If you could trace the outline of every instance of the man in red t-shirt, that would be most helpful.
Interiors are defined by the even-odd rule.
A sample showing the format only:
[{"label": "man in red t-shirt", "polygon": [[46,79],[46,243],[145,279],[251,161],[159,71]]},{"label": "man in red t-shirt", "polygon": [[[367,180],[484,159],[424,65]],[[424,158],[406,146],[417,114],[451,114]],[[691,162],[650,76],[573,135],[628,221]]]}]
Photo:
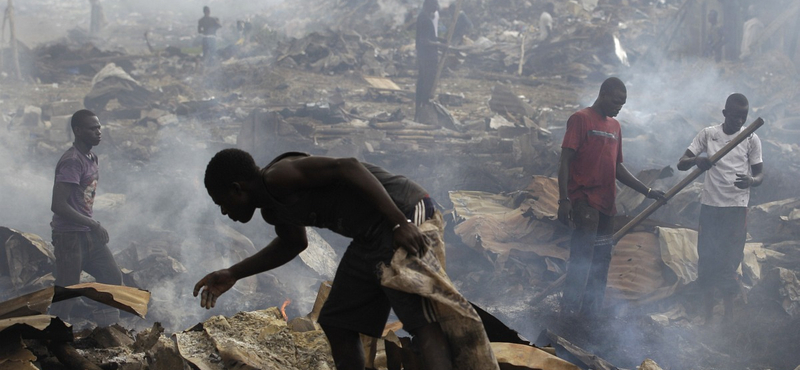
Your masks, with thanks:
[{"label": "man in red t-shirt", "polygon": [[598,97],[592,106],[576,112],[569,118],[562,148],[558,178],[559,187],[558,220],[567,225],[571,219],[574,229],[570,244],[570,257],[568,263],[562,304],[563,312],[567,315],[579,314],[584,315],[596,314],[602,306],[613,244],[613,217],[615,213],[616,179],[652,199],[661,199],[665,193],[649,188],[631,174],[622,163],[622,136],[619,122],[614,118],[626,102],[627,94],[624,82],[612,76],[602,83]]}]

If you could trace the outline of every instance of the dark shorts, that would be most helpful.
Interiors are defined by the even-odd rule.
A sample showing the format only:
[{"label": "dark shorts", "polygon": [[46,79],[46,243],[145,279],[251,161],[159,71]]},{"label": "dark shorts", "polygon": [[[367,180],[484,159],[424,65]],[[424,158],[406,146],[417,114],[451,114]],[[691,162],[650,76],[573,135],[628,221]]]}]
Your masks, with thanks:
[{"label": "dark shorts", "polygon": [[[85,271],[94,277],[97,283],[116,285],[122,285],[122,274],[106,244],[98,240],[92,232],[54,232],[52,234],[56,266],[55,275],[55,285],[65,287],[79,283],[81,271]],[[91,319],[100,326],[106,326],[117,322],[119,318],[119,311],[99,303],[89,302],[88,305],[92,312],[76,312],[84,317]],[[50,309],[50,314],[66,319],[71,318],[77,302],[74,298],[60,302],[54,303]]]},{"label": "dark shorts", "polygon": [[[353,240],[338,267],[329,296],[321,311],[318,321],[320,324],[349,330],[375,337],[381,337],[391,309],[394,310],[406,330],[410,332],[436,321],[436,316],[430,301],[420,296],[380,286],[379,267],[381,263],[389,263],[392,255],[392,234],[390,228],[387,233],[383,233],[371,242],[377,244],[377,253],[360,253],[366,247]],[[424,198],[413,213],[407,214],[407,218],[419,224],[433,216],[434,208],[430,198]]]},{"label": "dark shorts", "polygon": [[93,276],[98,283],[117,285],[122,285],[122,277],[121,272],[106,244],[99,242],[95,236],[89,232],[54,232],[52,234],[54,249],[54,254],[56,259],[55,284],[64,287],[80,283],[80,272],[84,271]]},{"label": "dark shorts", "polygon": [[739,292],[738,275],[738,269],[744,255],[744,248],[746,240],[746,223],[747,207],[717,207],[702,205],[700,210],[698,240],[698,284],[705,289],[719,288],[723,294],[733,295]]}]

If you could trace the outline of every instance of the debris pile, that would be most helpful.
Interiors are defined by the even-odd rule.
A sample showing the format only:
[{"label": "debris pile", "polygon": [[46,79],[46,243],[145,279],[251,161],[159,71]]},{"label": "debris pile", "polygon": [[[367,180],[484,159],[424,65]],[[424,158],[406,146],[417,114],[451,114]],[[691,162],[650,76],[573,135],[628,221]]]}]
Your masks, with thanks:
[{"label": "debris pile", "polygon": [[[274,234],[209,221],[219,210],[192,197],[201,186],[202,166],[217,149],[234,146],[248,150],[262,165],[286,150],[359,158],[417,179],[447,213],[448,272],[459,291],[505,322],[537,338],[536,345],[553,345],[554,358],[525,343],[492,340],[499,362],[552,369],[636,367],[643,369],[670,368],[792,368],[800,361],[791,345],[797,341],[800,205],[794,185],[799,177],[800,104],[796,55],[789,55],[790,46],[767,48],[744,61],[699,61],[690,53],[706,26],[702,21],[705,2],[643,1],[597,4],[590,1],[556,2],[554,34],[546,43],[535,38],[544,1],[465,1],[462,9],[475,25],[445,61],[437,97],[448,117],[435,126],[412,122],[416,66],[414,24],[421,1],[387,0],[321,2],[301,0],[245,16],[255,25],[251,37],[239,37],[229,21],[221,32],[218,65],[202,65],[194,35],[195,16],[184,23],[182,13],[148,14],[125,11],[99,39],[77,31],[54,43],[20,50],[27,82],[13,82],[4,52],[0,122],[8,132],[0,140],[32,162],[5,166],[2,177],[13,178],[21,168],[40,168],[50,184],[54,157],[72,142],[69,115],[81,108],[95,109],[103,124],[103,143],[97,150],[103,170],[103,192],[97,199],[97,214],[111,230],[116,260],[124,270],[125,284],[153,292],[147,322],[123,319],[120,324],[141,329],[138,333],[114,326],[79,333],[73,347],[97,365],[116,361],[123,368],[233,368],[237,366],[333,369],[329,353],[313,317],[298,314],[314,305],[313,288],[332,277],[345,243],[324,233],[309,233],[310,248],[287,268],[301,276],[267,273],[241,281],[225,298],[231,303],[206,312],[195,306],[190,289],[203,271],[227,266],[251,254]],[[744,91],[751,100],[751,115],[768,121],[759,134],[763,143],[767,180],[752,193],[745,258],[741,268],[738,332],[724,327],[703,337],[696,289],[696,231],[701,183],[692,184],[616,245],[609,277],[609,318],[598,338],[555,326],[560,279],[565,273],[570,230],[556,221],[559,148],[568,115],[591,102],[599,82],[609,75],[621,75],[629,87],[629,101],[619,118],[624,129],[625,164],[649,186],[665,190],[681,179],[671,168],[699,129],[722,119],[719,113],[724,92]],[[0,230],[0,299],[14,298],[53,285],[53,247],[9,217]],[[364,340],[372,368],[383,368],[409,357],[410,343],[396,323],[389,325],[382,339]],[[22,363],[52,361],[51,350],[28,339],[10,344],[18,356],[0,358]],[[618,194],[619,227],[650,203],[639,194],[623,187]],[[69,325],[56,318],[40,317],[22,325],[69,338]],[[441,1],[440,35],[449,27],[455,1]],[[44,206],[33,228],[42,235],[51,214]],[[291,297],[287,322],[277,307]],[[159,218],[144,212],[155,197]],[[135,192],[139,182],[147,182],[148,192]],[[728,341],[710,345],[712,333]]]}]

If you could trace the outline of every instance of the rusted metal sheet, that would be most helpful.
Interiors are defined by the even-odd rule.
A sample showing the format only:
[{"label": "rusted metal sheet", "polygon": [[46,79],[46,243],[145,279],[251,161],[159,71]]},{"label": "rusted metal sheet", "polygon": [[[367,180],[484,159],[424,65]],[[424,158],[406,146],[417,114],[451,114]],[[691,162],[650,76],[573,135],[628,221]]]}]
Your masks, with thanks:
[{"label": "rusted metal sheet", "polygon": [[150,297],[150,293],[136,288],[95,283],[86,283],[65,287],[50,287],[34,292],[0,303],[0,319],[37,315],[44,315],[52,303],[67,299],[83,296],[99,302],[142,317],[147,314],[147,307]]},{"label": "rusted metal sheet", "polygon": [[0,369],[5,370],[34,370],[38,369],[32,362],[37,360],[37,358],[31,351],[26,348],[20,339],[15,340],[5,340],[0,348]]},{"label": "rusted metal sheet", "polygon": [[556,216],[558,193],[556,179],[543,176],[535,176],[525,191],[508,194],[493,194],[475,191],[454,191],[449,193],[458,219],[464,221],[455,226],[455,231],[461,238],[464,243],[480,251],[486,250],[499,255],[497,261],[501,266],[510,252],[514,250],[525,253],[532,253],[540,257],[550,257],[566,261],[569,251],[558,243],[564,241],[568,234],[565,228],[556,221]]},{"label": "rusted metal sheet", "polygon": [[139,316],[144,318],[148,310],[148,304],[150,297],[150,292],[136,288],[98,283],[83,283],[64,288],[56,287],[56,293],[53,300],[55,302],[59,301],[61,297],[70,298],[78,296],[83,296],[107,305]]},{"label": "rusted metal sheet", "polygon": [[16,334],[23,338],[40,339],[63,341],[69,341],[73,340],[73,335],[71,325],[54,316],[48,315],[34,315],[29,316],[10,318],[0,320],[0,333],[3,337]]},{"label": "rusted metal sheet", "polygon": [[539,348],[527,345],[510,343],[490,343],[502,370],[504,365],[511,365],[515,369],[544,370],[579,370],[579,367],[555,356]]}]

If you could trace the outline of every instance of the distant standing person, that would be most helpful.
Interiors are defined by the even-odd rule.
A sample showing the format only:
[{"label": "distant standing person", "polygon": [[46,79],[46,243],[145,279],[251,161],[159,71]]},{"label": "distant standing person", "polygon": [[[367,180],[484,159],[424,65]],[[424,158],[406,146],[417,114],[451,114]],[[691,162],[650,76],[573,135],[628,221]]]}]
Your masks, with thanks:
[{"label": "distant standing person", "polygon": [[200,33],[202,37],[202,43],[203,57],[204,61],[209,62],[213,61],[213,55],[216,50],[216,32],[221,26],[219,19],[215,17],[210,17],[210,9],[208,6],[204,6],[203,11],[204,15],[198,22],[198,33]]},{"label": "distant standing person", "polygon": [[716,10],[711,10],[708,14],[709,30],[705,53],[705,56],[711,56],[713,55],[716,62],[720,62],[722,58],[722,49],[725,42],[724,33],[721,25],[718,24],[718,14]]},{"label": "distant standing person", "polygon": [[[79,110],[71,117],[71,125],[75,138],[73,145],[63,154],[56,166],[51,209],[54,214],[51,222],[54,251],[56,259],[55,284],[64,287],[80,283],[80,271],[85,271],[91,275],[100,283],[115,285],[122,285],[122,275],[107,245],[109,238],[108,232],[99,222],[93,219],[93,206],[99,177],[98,158],[90,149],[101,142],[101,125],[97,116],[89,110]],[[60,302],[60,309],[54,308],[55,313],[66,319],[70,316],[75,300]],[[104,315],[105,324],[116,322],[120,313],[115,309],[102,309],[94,313]],[[102,320],[96,320],[100,326]]]},{"label": "distant standing person", "polygon": [[[722,296],[725,309],[725,318],[730,320],[733,310],[733,300],[739,291],[737,270],[743,258],[746,235],[746,219],[750,188],[761,184],[764,179],[761,142],[757,135],[753,133],[712,166],[709,157],[713,155],[739,134],[748,116],[749,102],[743,94],[736,93],[729,96],[722,112],[725,119],[723,123],[705,128],[696,136],[677,165],[679,170],[684,171],[696,165],[700,169],[706,171],[701,198],[701,207],[699,219],[698,250],[698,274],[697,283],[703,295],[703,313],[707,323],[712,319],[715,300],[714,293],[718,289]],[[699,156],[704,152],[708,156]]]},{"label": "distant standing person", "polygon": [[571,219],[574,227],[570,243],[570,252],[564,286],[562,307],[565,318],[572,318],[576,315],[591,316],[597,314],[602,307],[613,245],[613,216],[615,212],[616,179],[651,199],[663,199],[663,192],[649,188],[630,173],[622,163],[622,136],[619,122],[614,118],[626,102],[627,94],[624,82],[612,76],[602,83],[598,97],[592,106],[576,112],[568,119],[566,133],[563,140],[558,177],[559,194],[558,209],[558,220],[567,225]]},{"label": "distant standing person", "polygon": [[106,24],[106,19],[104,13],[103,8],[99,0],[89,0],[91,5],[90,33],[90,34],[94,35],[100,32]]},{"label": "distant standing person", "polygon": [[764,31],[765,27],[759,16],[759,8],[755,5],[750,5],[748,8],[748,14],[751,18],[746,21],[743,26],[743,32],[739,58],[741,60],[747,59],[752,55],[759,51],[757,43],[758,39]]},{"label": "distant standing person", "polygon": [[552,15],[554,14],[555,8],[553,3],[548,2],[545,6],[545,9],[542,13],[539,19],[539,33],[538,42],[544,42],[548,41],[552,38],[553,24],[554,23]]}]

